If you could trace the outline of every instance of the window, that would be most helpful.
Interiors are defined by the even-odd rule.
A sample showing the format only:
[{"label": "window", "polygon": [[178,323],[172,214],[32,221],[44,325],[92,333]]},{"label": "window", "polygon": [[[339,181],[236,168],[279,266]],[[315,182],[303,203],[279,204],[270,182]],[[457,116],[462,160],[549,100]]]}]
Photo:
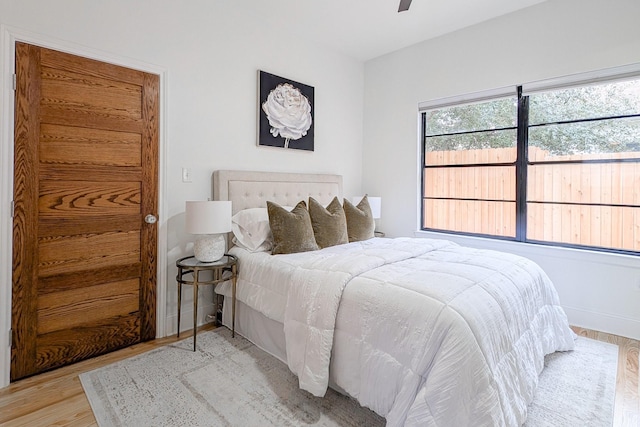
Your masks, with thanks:
[{"label": "window", "polygon": [[518,86],[517,95],[464,99],[460,101],[434,102],[422,107],[423,127],[422,229],[441,230],[524,241],[629,252],[640,252],[640,76],[632,79],[596,81],[588,84],[530,90]]},{"label": "window", "polygon": [[516,226],[515,219],[516,135],[517,99],[513,96],[479,103],[428,110],[424,115],[424,127],[425,131],[423,204],[425,227],[452,231],[514,237]]}]

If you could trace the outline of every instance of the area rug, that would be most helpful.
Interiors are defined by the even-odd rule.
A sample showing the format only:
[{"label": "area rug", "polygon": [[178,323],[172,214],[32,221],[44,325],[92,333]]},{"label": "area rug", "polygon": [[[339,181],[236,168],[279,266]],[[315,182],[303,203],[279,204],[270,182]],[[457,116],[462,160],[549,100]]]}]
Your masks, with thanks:
[{"label": "area rug", "polygon": [[612,426],[614,415],[614,405],[618,359],[618,345],[598,341],[583,337],[578,337],[575,350],[571,352],[557,352],[546,356],[544,369],[540,377],[534,400],[528,407],[529,415],[524,427],[601,427]]},{"label": "area rug", "polygon": [[[298,388],[296,378],[284,363],[269,355],[241,337],[232,338],[226,327],[198,334],[198,351],[193,353],[191,338],[79,375],[99,426],[304,426],[384,426],[384,419],[351,399],[330,390],[324,398],[317,398]],[[613,415],[617,354],[617,346],[579,337],[575,352],[557,353],[547,357],[535,400],[531,405],[526,427],[561,426],[610,426]]]}]

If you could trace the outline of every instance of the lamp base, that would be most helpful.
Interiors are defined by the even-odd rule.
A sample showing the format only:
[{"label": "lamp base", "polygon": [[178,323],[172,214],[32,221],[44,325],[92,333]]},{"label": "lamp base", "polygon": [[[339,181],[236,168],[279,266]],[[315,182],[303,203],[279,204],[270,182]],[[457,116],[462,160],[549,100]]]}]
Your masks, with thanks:
[{"label": "lamp base", "polygon": [[203,262],[211,262],[219,260],[224,256],[226,245],[224,235],[220,234],[212,234],[208,235],[199,235],[194,242],[194,255],[197,260]]}]

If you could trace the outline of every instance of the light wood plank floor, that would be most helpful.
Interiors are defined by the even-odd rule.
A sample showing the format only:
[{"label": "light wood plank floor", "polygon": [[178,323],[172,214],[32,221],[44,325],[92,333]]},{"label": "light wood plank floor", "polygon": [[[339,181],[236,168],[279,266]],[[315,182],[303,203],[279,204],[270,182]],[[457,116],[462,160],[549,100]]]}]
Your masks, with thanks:
[{"label": "light wood plank floor", "polygon": [[615,344],[619,346],[618,364],[614,413],[614,426],[631,427],[640,427],[640,373],[639,369],[640,359],[640,341],[601,332],[594,331],[573,326],[573,330],[579,335],[598,340]]},{"label": "light wood plank floor", "polygon": [[[79,380],[79,374],[150,350],[179,340],[175,336],[144,343],[13,383],[8,387],[0,390],[0,425],[8,427],[13,426],[27,426],[31,427],[46,426],[97,426],[96,422]],[[640,416],[639,359],[640,341],[633,340],[609,334],[574,327],[574,332],[587,337],[619,345],[619,356],[615,403],[614,426],[635,427],[640,426]],[[189,337],[190,333],[186,331],[180,339]],[[210,325],[201,329],[212,329]]]}]

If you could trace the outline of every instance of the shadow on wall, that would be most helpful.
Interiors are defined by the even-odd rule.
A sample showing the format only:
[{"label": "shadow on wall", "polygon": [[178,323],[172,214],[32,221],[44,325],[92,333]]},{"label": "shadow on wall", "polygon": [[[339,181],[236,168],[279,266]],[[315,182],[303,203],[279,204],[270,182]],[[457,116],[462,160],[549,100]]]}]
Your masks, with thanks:
[{"label": "shadow on wall", "polygon": [[[193,254],[193,244],[191,240],[191,236],[185,232],[185,213],[183,212],[169,218],[167,222],[167,296],[167,318],[171,317],[175,318],[177,314],[177,287],[176,278],[177,272],[176,261],[181,258]],[[192,298],[189,293],[185,292],[182,304],[183,308],[192,306]],[[186,305],[188,299],[188,305]]]},{"label": "shadow on wall", "polygon": [[193,254],[193,236],[185,232],[185,220],[186,216],[184,212],[182,212],[169,218],[167,222],[167,256],[168,266],[171,268],[169,272],[173,271],[173,278],[177,272],[177,268],[175,266],[176,261],[181,258]]},{"label": "shadow on wall", "polygon": [[[169,218],[167,222],[167,295],[166,301],[167,303],[166,312],[168,324],[167,333],[171,334],[175,333],[177,310],[177,296],[178,288],[176,280],[177,272],[176,261],[181,258],[193,255],[193,244],[194,236],[185,231],[185,222],[186,214],[183,212]],[[181,330],[192,328],[193,293],[190,286],[183,286],[182,295],[182,313]],[[213,312],[213,290],[211,286],[204,286],[199,288],[199,295],[198,314],[206,320],[206,315]],[[203,276],[202,279],[206,280],[210,277]]]}]

